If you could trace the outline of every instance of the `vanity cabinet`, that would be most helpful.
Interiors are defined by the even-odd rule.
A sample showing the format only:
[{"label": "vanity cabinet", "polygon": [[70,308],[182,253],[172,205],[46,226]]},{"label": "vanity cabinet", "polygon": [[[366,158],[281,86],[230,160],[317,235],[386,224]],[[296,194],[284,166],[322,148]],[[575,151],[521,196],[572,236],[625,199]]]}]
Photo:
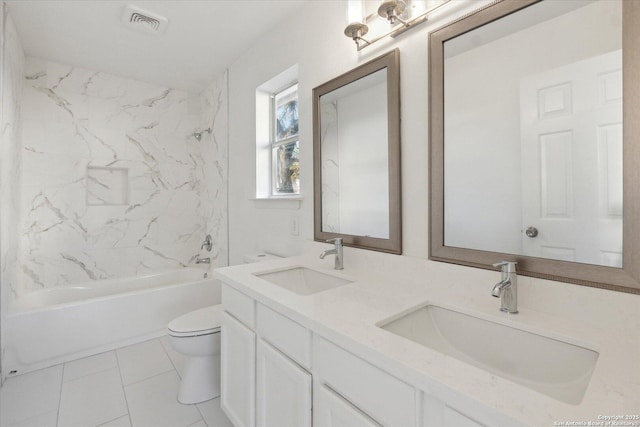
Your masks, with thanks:
[{"label": "vanity cabinet", "polygon": [[305,367],[310,367],[310,354],[311,336],[310,331],[272,310],[257,303],[249,297],[223,284],[222,302],[225,309],[222,328],[221,365],[222,369],[221,382],[222,393],[221,407],[236,427],[254,427],[311,426],[312,402],[312,375]]},{"label": "vanity cabinet", "polygon": [[256,391],[257,413],[257,425],[275,427],[288,426],[311,427],[312,394],[312,378],[310,373],[303,369],[285,355],[263,340],[259,338],[257,349],[257,376]]},{"label": "vanity cabinet", "polygon": [[[394,377],[382,370],[372,365],[320,336],[315,335],[313,343],[314,378],[320,384],[324,385],[349,402],[368,419],[372,420],[381,425],[396,426],[418,426],[416,408],[416,388]],[[317,406],[321,408],[323,402],[318,402]],[[325,425],[318,420],[317,425]]]},{"label": "vanity cabinet", "polygon": [[224,308],[221,357],[222,363],[222,391],[221,406],[236,427],[273,426],[365,427],[384,426],[423,427],[480,427],[484,425],[518,425],[518,423],[469,399],[453,399],[453,403],[445,402],[394,376],[350,352],[348,346],[343,347],[322,337],[277,311],[257,302],[250,297],[223,283],[222,296]]},{"label": "vanity cabinet", "polygon": [[[423,427],[483,427],[485,425],[454,409],[434,397],[424,393],[423,398],[423,408],[424,416]],[[505,422],[505,420],[495,419],[485,419],[486,425],[515,425],[518,423],[509,422]]]},{"label": "vanity cabinet", "polygon": [[325,385],[318,385],[314,390],[315,409],[314,414],[314,425],[325,427],[341,427],[345,426],[354,427],[379,427],[380,425],[348,401],[327,386]]},{"label": "vanity cabinet", "polygon": [[235,427],[253,427],[255,423],[255,372],[256,334],[237,320],[226,311],[223,316],[221,336],[221,406]]}]

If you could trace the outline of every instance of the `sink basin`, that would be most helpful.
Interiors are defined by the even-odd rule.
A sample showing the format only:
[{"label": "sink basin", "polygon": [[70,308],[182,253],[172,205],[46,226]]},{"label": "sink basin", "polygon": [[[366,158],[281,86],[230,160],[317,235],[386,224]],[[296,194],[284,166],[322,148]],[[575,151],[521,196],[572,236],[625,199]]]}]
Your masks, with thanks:
[{"label": "sink basin", "polygon": [[467,363],[473,365],[567,403],[579,404],[583,398],[598,357],[598,352],[584,347],[498,323],[434,305],[426,305],[407,313],[382,322],[378,326],[388,331]]},{"label": "sink basin", "polygon": [[305,267],[294,267],[289,269],[260,273],[254,273],[254,275],[286,289],[292,292],[302,295],[310,295],[353,282],[350,280],[330,275]]}]

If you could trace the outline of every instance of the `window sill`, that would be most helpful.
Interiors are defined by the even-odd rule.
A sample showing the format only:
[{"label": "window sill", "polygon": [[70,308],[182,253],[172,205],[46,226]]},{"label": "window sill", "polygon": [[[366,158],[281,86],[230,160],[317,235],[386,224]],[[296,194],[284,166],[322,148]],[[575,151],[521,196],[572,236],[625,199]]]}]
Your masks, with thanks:
[{"label": "window sill", "polygon": [[300,207],[302,201],[302,197],[298,196],[289,197],[285,196],[283,197],[268,197],[249,199],[253,201],[255,207],[259,209],[281,209],[298,210]]}]

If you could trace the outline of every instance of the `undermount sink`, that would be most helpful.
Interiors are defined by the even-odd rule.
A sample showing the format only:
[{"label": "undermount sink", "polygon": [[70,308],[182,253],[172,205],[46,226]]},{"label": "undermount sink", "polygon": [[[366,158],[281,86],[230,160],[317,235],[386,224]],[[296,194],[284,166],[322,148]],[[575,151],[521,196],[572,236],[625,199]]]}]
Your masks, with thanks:
[{"label": "undermount sink", "polygon": [[598,352],[566,342],[434,305],[426,305],[399,316],[395,316],[378,324],[381,328],[459,360],[473,365],[567,403],[579,404],[583,398],[598,357]]},{"label": "undermount sink", "polygon": [[254,273],[254,275],[297,294],[304,295],[310,295],[353,282],[347,279],[330,275],[305,267],[293,267],[287,269],[261,273]]}]

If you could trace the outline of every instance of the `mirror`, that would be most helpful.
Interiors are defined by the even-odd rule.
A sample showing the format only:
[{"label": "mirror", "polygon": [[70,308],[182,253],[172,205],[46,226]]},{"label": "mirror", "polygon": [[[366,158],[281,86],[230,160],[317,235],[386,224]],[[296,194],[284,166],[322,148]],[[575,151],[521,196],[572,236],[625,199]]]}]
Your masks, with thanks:
[{"label": "mirror", "polygon": [[638,135],[638,120],[630,115],[637,106],[639,78],[630,66],[637,59],[640,6],[620,0],[578,0],[570,2],[530,0],[494,3],[430,34],[430,259],[486,268],[501,260],[517,261],[520,274],[640,294],[640,267],[632,255],[640,241],[637,210],[640,202],[631,190],[640,183],[634,171],[640,159],[639,151],[632,142]]},{"label": "mirror", "polygon": [[399,254],[401,250],[400,181],[400,132],[399,51],[396,49],[323,84],[313,89],[314,127],[314,200],[315,205],[314,234],[315,240],[322,241],[341,236],[345,245]]}]

